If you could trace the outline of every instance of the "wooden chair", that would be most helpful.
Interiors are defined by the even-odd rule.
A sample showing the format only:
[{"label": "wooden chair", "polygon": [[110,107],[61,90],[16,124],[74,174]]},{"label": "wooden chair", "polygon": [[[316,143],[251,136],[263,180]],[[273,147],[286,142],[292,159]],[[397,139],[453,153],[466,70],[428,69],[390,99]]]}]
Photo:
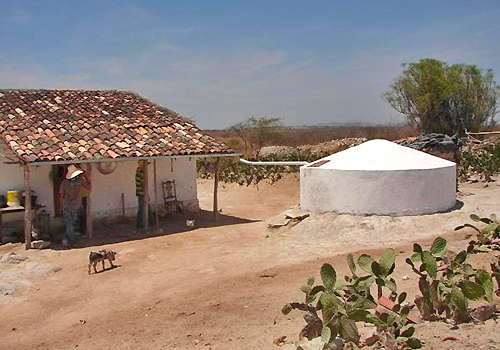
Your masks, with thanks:
[{"label": "wooden chair", "polygon": [[184,217],[184,211],[183,202],[177,199],[176,191],[176,187],[175,180],[170,180],[162,182],[162,186],[164,202],[165,209],[168,210],[168,215],[169,213],[173,219],[173,213],[181,213]]}]

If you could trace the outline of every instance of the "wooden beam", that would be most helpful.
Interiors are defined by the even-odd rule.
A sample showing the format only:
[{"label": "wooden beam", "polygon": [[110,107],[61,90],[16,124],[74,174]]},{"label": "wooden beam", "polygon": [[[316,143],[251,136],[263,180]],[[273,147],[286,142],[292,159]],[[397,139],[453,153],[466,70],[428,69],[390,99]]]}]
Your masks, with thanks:
[{"label": "wooden beam", "polygon": [[143,216],[144,222],[144,227],[146,230],[149,229],[149,189],[148,168],[148,163],[147,161],[143,161],[144,186],[144,198],[143,196],[144,204],[144,218]]},{"label": "wooden beam", "polygon": [[[92,238],[93,234],[92,219],[92,208],[91,203],[92,191],[88,191],[87,201],[87,205],[86,222],[87,234],[89,238]],[[87,173],[86,171],[87,178],[90,183],[92,182],[92,164],[88,162],[87,167]]]},{"label": "wooden beam", "polygon": [[214,181],[214,186],[213,207],[213,220],[217,222],[218,216],[218,192],[219,172],[220,158],[218,157],[215,164]]},{"label": "wooden beam", "polygon": [[27,250],[31,248],[32,221],[31,205],[30,176],[30,170],[27,164],[24,167],[24,171],[25,193],[25,202],[24,206],[25,210],[24,215],[24,223],[25,245],[25,249]]},{"label": "wooden beam", "polygon": [[156,160],[153,161],[154,175],[154,185],[155,205],[155,226],[157,227],[159,226],[159,222],[158,203],[157,184],[157,171]]}]

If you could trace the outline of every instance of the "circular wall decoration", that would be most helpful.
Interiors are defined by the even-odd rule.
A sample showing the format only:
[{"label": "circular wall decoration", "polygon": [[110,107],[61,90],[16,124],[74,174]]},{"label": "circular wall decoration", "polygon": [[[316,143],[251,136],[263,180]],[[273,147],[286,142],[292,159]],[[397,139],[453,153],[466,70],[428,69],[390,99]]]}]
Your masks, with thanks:
[{"label": "circular wall decoration", "polygon": [[115,170],[117,166],[117,162],[101,162],[97,164],[97,168],[100,173],[106,175],[110,174]]}]

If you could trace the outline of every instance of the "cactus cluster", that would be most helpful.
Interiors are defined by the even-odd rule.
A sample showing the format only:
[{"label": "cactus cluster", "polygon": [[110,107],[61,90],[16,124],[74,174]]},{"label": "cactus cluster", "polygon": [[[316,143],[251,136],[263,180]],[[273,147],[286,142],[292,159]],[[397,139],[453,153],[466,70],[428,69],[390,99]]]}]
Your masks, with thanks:
[{"label": "cactus cluster", "polygon": [[[495,214],[491,214],[490,217],[480,217],[475,214],[471,214],[470,217],[474,222],[481,222],[485,224],[484,228],[479,228],[474,225],[466,223],[466,224],[456,227],[455,230],[460,230],[466,228],[471,228],[476,231],[476,239],[470,241],[467,251],[470,253],[489,252],[495,250],[500,250],[500,224]],[[466,239],[472,238],[472,234],[467,234]]]},{"label": "cactus cluster", "polygon": [[401,294],[398,299],[399,303],[387,314],[377,315],[371,311],[378,305],[370,291],[373,283],[377,284],[378,296],[382,296],[383,288],[387,288],[392,295],[396,295],[396,282],[391,276],[395,268],[395,254],[393,249],[388,249],[382,255],[379,261],[375,261],[370,255],[364,254],[358,257],[357,261],[360,269],[367,273],[359,277],[353,255],[348,254],[347,262],[352,276],[344,276],[344,279],[337,279],[337,274],[335,268],[327,263],[322,266],[320,270],[322,284],[315,285],[315,277],[310,277],[300,289],[305,295],[305,303],[290,303],[285,305],[281,311],[286,315],[294,309],[306,311],[304,318],[307,323],[306,327],[302,330],[300,336],[311,340],[317,337],[321,337],[322,342],[326,344],[333,342],[336,337],[341,337],[351,349],[360,346],[360,337],[356,323],[360,321],[376,325],[379,331],[389,334],[397,342],[403,342],[409,346],[419,347],[420,342],[413,337],[414,328],[403,329],[410,307],[402,307],[401,303],[406,299],[406,293]]},{"label": "cactus cluster", "polygon": [[414,254],[405,260],[419,277],[419,286],[422,296],[416,300],[416,304],[425,320],[434,320],[443,316],[447,319],[451,318],[457,323],[469,321],[468,307],[469,301],[483,299],[492,301],[493,283],[490,273],[482,269],[474,269],[467,261],[469,254],[465,249],[456,255],[447,250],[447,242],[443,237],[438,237],[434,241],[429,251],[424,250],[419,244],[415,243],[413,248]]},{"label": "cactus cluster", "polygon": [[[282,310],[285,315],[295,309],[307,312],[304,318],[307,323],[300,335],[301,339],[306,339],[324,344],[323,350],[332,348],[340,337],[345,343],[347,348],[354,349],[369,344],[369,339],[361,342],[356,322],[362,321],[376,326],[377,335],[372,337],[372,341],[378,342],[391,349],[420,348],[423,344],[414,336],[415,328],[409,325],[407,321],[418,322],[412,317],[408,318],[413,304],[402,305],[408,295],[404,292],[398,294],[396,282],[392,276],[395,269],[395,253],[393,249],[386,249],[377,261],[367,254],[361,254],[356,261],[351,253],[347,257],[347,264],[351,273],[338,280],[335,268],[327,263],[322,266],[320,272],[322,283],[316,285],[314,277],[310,277],[301,289],[305,294],[305,303],[287,303]],[[427,251],[418,243],[413,244],[413,254],[405,261],[419,277],[419,288],[422,295],[415,297],[415,304],[424,320],[451,319],[455,325],[472,320],[483,321],[492,316],[496,311],[496,306],[491,302],[495,293],[500,296],[500,259],[498,255],[491,264],[491,273],[483,269],[476,269],[468,261],[469,255],[477,251],[470,248],[461,251],[457,254],[448,249],[448,242],[443,237],[437,237]],[[487,226],[483,230],[467,224],[457,228],[471,227],[477,231],[483,245],[498,239],[500,227],[494,215],[484,219],[472,214],[472,220],[484,222]],[[470,301],[485,300],[487,303],[473,309],[469,308]],[[389,308],[382,304],[383,298],[393,306]],[[371,294],[376,285],[377,299]],[[382,295],[390,292],[389,300]],[[497,289],[493,288],[495,279],[497,284]]]}]

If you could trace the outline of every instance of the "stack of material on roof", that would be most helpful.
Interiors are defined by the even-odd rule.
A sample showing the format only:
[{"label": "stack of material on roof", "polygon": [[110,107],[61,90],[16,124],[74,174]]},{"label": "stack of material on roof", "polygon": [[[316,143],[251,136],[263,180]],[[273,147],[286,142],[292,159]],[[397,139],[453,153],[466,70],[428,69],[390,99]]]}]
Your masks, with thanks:
[{"label": "stack of material on roof", "polygon": [[424,135],[414,138],[406,139],[395,141],[397,144],[428,153],[454,162],[458,164],[459,158],[459,149],[462,143],[460,139],[455,135],[450,137],[450,136],[444,134],[433,133]]}]

